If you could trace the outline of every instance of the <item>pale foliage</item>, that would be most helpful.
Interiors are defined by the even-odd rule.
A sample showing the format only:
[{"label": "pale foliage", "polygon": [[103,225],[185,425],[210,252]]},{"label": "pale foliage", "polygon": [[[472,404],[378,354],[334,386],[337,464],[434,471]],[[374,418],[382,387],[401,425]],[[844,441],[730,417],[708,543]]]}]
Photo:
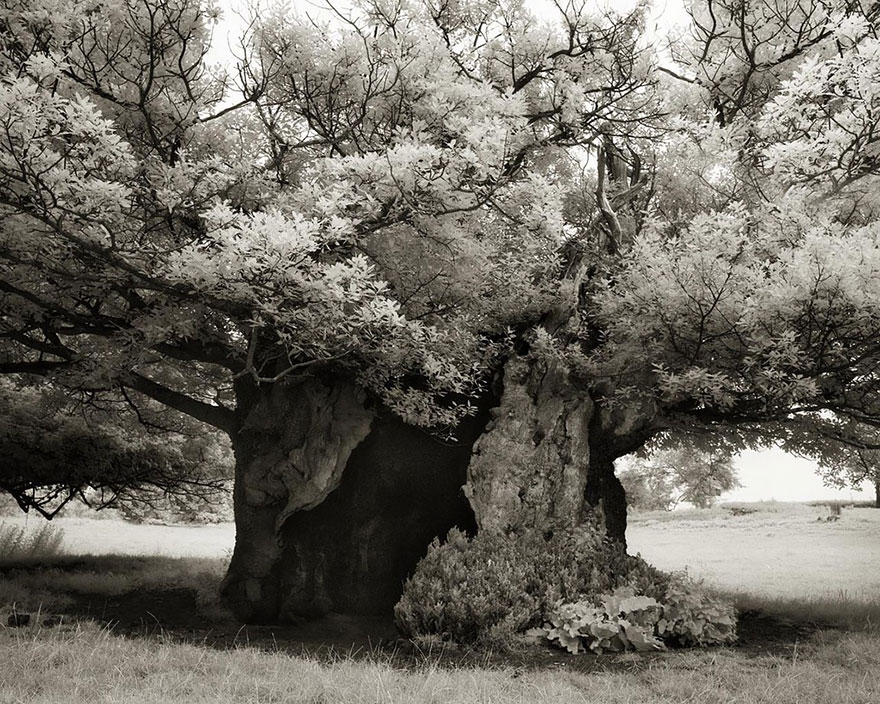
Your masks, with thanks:
[{"label": "pale foliage", "polygon": [[635,508],[671,510],[683,502],[688,502],[698,508],[710,508],[724,492],[739,486],[735,468],[730,455],[718,450],[712,451],[701,451],[694,446],[693,438],[679,438],[679,444],[663,448],[654,448],[647,457],[631,456],[622,459],[616,463],[617,474],[626,492],[628,506]]},{"label": "pale foliage", "polygon": [[587,392],[613,417],[616,403],[640,410],[625,423],[636,445],[661,431],[700,424],[756,439],[755,424],[803,424],[828,431],[836,417],[880,423],[877,366],[880,357],[880,249],[877,194],[880,52],[873,6],[803,0],[692,2],[695,24],[667,50],[644,41],[641,4],[631,15],[591,13],[580,3],[560,3],[554,18],[536,18],[522,2],[366,0],[324,25],[280,7],[257,18],[242,45],[235,80],[203,62],[217,8],[191,0],[4,0],[0,9],[0,185],[4,372],[49,373],[62,385],[101,389],[128,388],[232,431],[233,386],[326,372],[349,375],[412,423],[453,426],[514,343],[566,359]]}]

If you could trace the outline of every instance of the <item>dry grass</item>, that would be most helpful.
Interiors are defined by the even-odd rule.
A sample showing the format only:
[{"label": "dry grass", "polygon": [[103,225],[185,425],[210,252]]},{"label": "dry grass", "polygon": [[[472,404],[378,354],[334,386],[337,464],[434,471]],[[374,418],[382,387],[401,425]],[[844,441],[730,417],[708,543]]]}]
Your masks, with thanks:
[{"label": "dry grass", "polygon": [[244,648],[222,652],[197,646],[120,638],[87,623],[67,629],[0,632],[0,702],[85,704],[94,702],[181,703],[233,702],[237,704],[272,702],[345,704],[385,702],[471,704],[481,702],[518,703],[599,702],[606,704],[669,702],[767,703],[864,704],[880,701],[880,637],[877,633],[829,634],[788,657],[747,657],[733,650],[694,651],[649,658],[633,655],[616,656],[620,670],[586,674],[563,671],[515,671],[510,669],[442,668],[429,665],[417,670],[397,670],[385,661],[366,662],[344,659],[327,664],[305,658]]},{"label": "dry grass", "polygon": [[[70,518],[58,517],[49,524],[63,531],[62,552],[69,555],[157,555],[173,557],[220,558],[229,554],[234,544],[234,527],[230,524],[192,525],[175,525],[171,526],[129,523],[120,520],[76,517]],[[10,526],[29,526],[31,530],[47,523],[43,519],[20,516],[3,517],[2,521]]]},{"label": "dry grass", "polygon": [[91,597],[110,597],[137,591],[187,589],[195,591],[197,602],[212,614],[217,606],[217,589],[225,571],[226,561],[222,559],[108,555],[83,558],[74,556],[18,561],[14,568],[0,560],[0,615],[4,614],[14,602],[19,611],[53,610],[69,605],[77,594]]},{"label": "dry grass", "polygon": [[844,509],[838,522],[816,521],[828,514],[827,508],[795,504],[773,504],[756,505],[759,510],[752,514],[736,516],[723,509],[683,511],[657,517],[653,513],[637,515],[631,523],[627,536],[631,551],[639,552],[650,562],[664,569],[687,569],[722,588],[737,592],[752,592],[771,599],[817,599],[836,600],[842,595],[854,600],[873,599],[880,593],[880,570],[877,565],[880,548],[880,510],[867,508]]},{"label": "dry grass", "polygon": [[46,522],[22,525],[18,522],[0,521],[0,560],[38,558],[50,557],[60,554],[63,542],[63,531],[56,526]]},{"label": "dry grass", "polygon": [[[182,645],[159,639],[122,638],[87,622],[56,628],[0,629],[0,702],[85,704],[93,702],[150,704],[287,702],[294,703],[488,703],[601,702],[605,704],[693,703],[748,704],[875,704],[880,699],[880,606],[876,561],[880,539],[880,512],[844,511],[839,523],[816,523],[821,507],[779,507],[733,518],[725,510],[672,518],[639,517],[632,523],[631,544],[661,566],[678,569],[687,565],[735,594],[740,609],[756,609],[795,621],[815,621],[836,626],[783,651],[764,654],[732,648],[670,652],[651,656],[632,654],[605,656],[609,668],[588,674],[567,667],[539,670],[440,667],[426,663],[422,668],[399,670],[379,653],[372,661],[343,658],[330,662],[247,648],[220,651],[199,645]],[[215,585],[223,560],[107,557],[91,558],[78,577],[70,565],[56,563],[51,572],[22,570],[6,583],[15,593],[49,591],[60,596],[82,589],[109,593],[134,586]],[[168,546],[169,551],[194,550],[185,540]],[[136,527],[149,532],[154,540],[156,526]],[[104,530],[118,536],[116,523]]]}]

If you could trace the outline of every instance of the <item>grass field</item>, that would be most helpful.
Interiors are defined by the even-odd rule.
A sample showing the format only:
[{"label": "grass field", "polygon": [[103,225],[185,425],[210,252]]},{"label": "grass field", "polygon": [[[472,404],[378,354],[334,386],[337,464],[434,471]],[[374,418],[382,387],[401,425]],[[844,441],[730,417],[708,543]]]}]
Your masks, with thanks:
[{"label": "grass field", "polygon": [[[401,703],[406,702],[579,702],[648,704],[658,702],[873,704],[880,701],[880,511],[846,508],[836,523],[815,520],[828,512],[810,507],[772,504],[756,507],[756,513],[734,516],[724,509],[632,517],[629,539],[631,547],[662,568],[687,569],[736,596],[739,608],[766,613],[765,630],[752,630],[748,644],[734,647],[640,655],[572,656],[559,653],[544,658],[480,655],[469,660],[459,654],[400,657],[382,647],[356,657],[303,651],[282,631],[253,630],[211,640],[206,630],[193,627],[200,618],[219,632],[232,626],[213,610],[212,591],[233,541],[229,526],[189,527],[121,526],[115,521],[62,520],[66,552],[101,552],[102,558],[59,557],[52,568],[7,565],[0,578],[0,615],[5,625],[10,600],[59,601],[59,609],[77,612],[87,598],[104,605],[104,616],[122,614],[134,599],[148,600],[157,623],[111,629],[94,620],[71,619],[53,628],[9,628],[0,625],[0,703],[136,702],[140,704],[191,702]],[[187,609],[173,615],[162,600],[188,594]],[[108,552],[147,552],[147,557],[118,557]],[[163,616],[177,617],[182,623],[159,623]],[[127,531],[137,542],[123,541]]]},{"label": "grass field", "polygon": [[[114,519],[59,517],[50,522],[63,531],[62,552],[71,555],[160,555],[170,557],[221,558],[231,553],[234,543],[234,528],[232,524],[186,525],[166,525],[136,524]],[[38,517],[15,515],[0,517],[0,522],[16,526],[30,526],[34,528],[45,521]]]},{"label": "grass field", "polygon": [[839,520],[832,522],[822,520],[830,514],[827,509],[798,504],[756,504],[756,513],[734,515],[723,509],[682,512],[671,522],[668,516],[648,513],[634,516],[628,530],[628,543],[632,552],[640,552],[649,562],[664,569],[685,569],[727,590],[754,592],[776,598],[836,598],[840,596],[857,599],[880,598],[880,510],[867,508],[842,509]]},{"label": "grass field", "polygon": [[121,639],[91,626],[47,633],[13,633],[2,638],[3,667],[0,676],[0,702],[114,703],[163,704],[168,702],[213,703],[301,702],[314,704],[410,702],[421,704],[537,703],[644,704],[663,702],[861,704],[880,701],[880,684],[876,676],[880,663],[876,637],[862,633],[823,636],[801,649],[796,657],[746,657],[731,649],[674,653],[664,656],[607,656],[609,668],[586,674],[563,666],[552,670],[516,670],[508,668],[448,668],[429,663],[413,669],[400,669],[379,658],[369,661],[344,658],[328,663],[281,653],[266,653],[247,647],[221,653],[202,647],[141,639]]}]

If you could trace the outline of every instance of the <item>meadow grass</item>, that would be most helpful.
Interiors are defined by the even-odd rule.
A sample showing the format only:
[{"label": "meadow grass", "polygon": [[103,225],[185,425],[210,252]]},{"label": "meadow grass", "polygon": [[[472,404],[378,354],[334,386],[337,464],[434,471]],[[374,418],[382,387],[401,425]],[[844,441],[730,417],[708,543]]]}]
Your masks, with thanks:
[{"label": "meadow grass", "polygon": [[870,509],[865,503],[855,504],[846,504],[833,500],[826,502],[783,502],[771,500],[755,502],[731,502],[719,503],[709,508],[682,507],[672,511],[632,509],[628,512],[628,525],[670,523],[680,527],[687,522],[712,522],[721,521],[730,526],[757,521],[769,521],[808,517],[813,520],[820,516],[826,516],[838,507],[842,510]]},{"label": "meadow grass", "polygon": [[836,596],[808,597],[769,597],[764,594],[749,592],[722,592],[734,602],[738,612],[759,611],[764,614],[774,616],[795,623],[807,623],[822,627],[868,632],[880,630],[880,594],[868,595],[854,598],[845,593],[841,593]]},{"label": "meadow grass", "polygon": [[429,664],[411,669],[399,669],[379,655],[370,661],[341,658],[332,662],[246,648],[219,651],[195,645],[119,637],[92,624],[79,623],[69,628],[0,631],[0,702],[85,704],[94,702],[151,704],[219,702],[252,703],[274,702],[344,704],[389,702],[437,704],[599,702],[606,704],[670,702],[864,704],[880,701],[880,632],[824,633],[787,656],[743,654],[732,648],[675,652],[650,656],[627,654],[607,657],[616,667],[589,673],[566,669],[450,668]]},{"label": "meadow grass", "polygon": [[14,602],[18,610],[50,610],[63,608],[71,604],[77,595],[92,597],[112,597],[133,592],[176,589],[186,589],[195,593],[197,603],[205,609],[206,614],[214,614],[217,607],[217,590],[226,568],[227,560],[215,558],[185,558],[150,555],[100,555],[96,556],[61,556],[45,558],[34,557],[15,560],[0,560],[0,615],[6,612]]},{"label": "meadow grass", "polygon": [[686,569],[721,588],[735,592],[752,592],[771,599],[834,599],[841,593],[860,600],[875,598],[880,592],[880,510],[868,508],[843,509],[838,521],[831,523],[821,520],[829,512],[823,508],[799,504],[768,504],[751,514],[735,516],[722,508],[673,512],[657,521],[653,514],[635,514],[627,533],[629,548],[662,569]]},{"label": "meadow grass", "polygon": [[93,517],[58,517],[48,523],[40,517],[19,516],[5,516],[0,520],[8,526],[35,530],[41,526],[50,525],[60,530],[63,536],[60,552],[71,555],[150,555],[195,558],[222,558],[230,553],[234,544],[234,528],[232,524],[186,525],[160,525],[131,523],[116,519]]},{"label": "meadow grass", "polygon": [[[734,647],[641,654],[561,656],[549,667],[455,666],[433,657],[401,670],[400,662],[381,650],[366,658],[316,658],[282,651],[241,647],[219,650],[200,643],[177,643],[169,637],[135,638],[118,635],[87,620],[43,628],[38,617],[30,628],[6,628],[0,621],[0,704],[123,702],[175,704],[194,702],[391,703],[568,702],[652,704],[656,702],[875,704],[880,700],[880,600],[871,586],[875,578],[880,512],[866,514],[844,509],[840,523],[815,523],[816,507],[781,507],[728,519],[729,511],[681,516],[675,520],[634,520],[630,544],[664,567],[680,569],[688,564],[698,576],[702,565],[717,569],[709,582],[731,595],[740,610],[758,610],[780,621],[820,624],[817,631],[795,642],[771,643],[766,650]],[[130,590],[176,587],[201,591],[210,602],[226,560],[216,555],[202,559],[150,556],[59,557],[6,568],[0,578],[0,600],[43,594],[61,597],[83,593],[114,594]],[[848,588],[828,589],[822,562],[833,556]],[[772,559],[779,579],[768,584],[758,566]],[[771,541],[781,547],[769,557],[763,552]],[[729,568],[717,570],[725,553]],[[793,549],[812,544],[812,552]],[[176,550],[191,548],[177,543]]]},{"label": "meadow grass", "polygon": [[63,531],[56,526],[47,522],[42,522],[30,525],[14,522],[0,521],[0,560],[10,560],[51,557],[60,554],[63,541]]}]

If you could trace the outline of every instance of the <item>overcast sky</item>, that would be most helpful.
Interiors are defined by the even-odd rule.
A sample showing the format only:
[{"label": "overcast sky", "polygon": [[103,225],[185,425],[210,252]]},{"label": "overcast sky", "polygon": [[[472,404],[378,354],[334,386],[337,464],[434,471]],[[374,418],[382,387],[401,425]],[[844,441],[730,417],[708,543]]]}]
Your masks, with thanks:
[{"label": "overcast sky", "polygon": [[836,499],[848,501],[874,500],[873,487],[865,482],[861,491],[849,490],[836,490],[823,485],[821,479],[816,473],[816,466],[812,462],[789,455],[778,449],[762,452],[744,452],[737,461],[738,474],[742,487],[720,497],[722,501],[757,501],[766,500],[793,501],[807,501],[817,499]]},{"label": "overcast sky", "polygon": [[[217,0],[224,13],[216,28],[214,45],[208,61],[215,62],[228,61],[230,55],[229,46],[234,47],[246,24],[241,18],[248,15],[247,7],[254,6],[279,4],[278,0]],[[654,0],[654,8],[647,24],[649,31],[655,31],[659,34],[664,33],[668,27],[685,22],[686,16],[683,7],[683,0]],[[319,0],[287,0],[288,6],[300,13],[307,13],[314,17],[329,17],[325,4]],[[538,14],[546,12],[550,17],[557,13],[550,0],[526,0],[526,4]],[[597,0],[597,6],[611,7],[622,11],[636,4],[636,0]],[[335,7],[342,9],[351,6],[351,0],[332,0]]]}]

